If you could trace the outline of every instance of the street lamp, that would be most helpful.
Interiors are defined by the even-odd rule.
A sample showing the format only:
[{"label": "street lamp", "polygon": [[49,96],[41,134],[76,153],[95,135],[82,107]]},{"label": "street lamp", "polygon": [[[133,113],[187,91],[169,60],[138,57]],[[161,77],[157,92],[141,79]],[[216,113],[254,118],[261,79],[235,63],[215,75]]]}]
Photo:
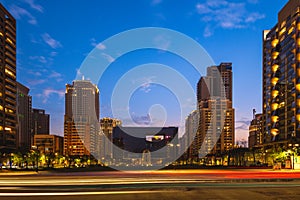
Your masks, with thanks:
[{"label": "street lamp", "polygon": [[10,169],[12,169],[12,158],[14,155],[15,154],[11,153],[9,155],[9,161]]}]

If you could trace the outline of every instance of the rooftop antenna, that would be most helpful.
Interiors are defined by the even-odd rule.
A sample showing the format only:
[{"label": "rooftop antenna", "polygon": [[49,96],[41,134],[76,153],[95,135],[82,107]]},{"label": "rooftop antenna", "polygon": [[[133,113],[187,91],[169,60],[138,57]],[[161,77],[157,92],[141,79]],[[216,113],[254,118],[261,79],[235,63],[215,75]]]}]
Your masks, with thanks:
[{"label": "rooftop antenna", "polygon": [[255,119],[255,117],[256,111],[254,107],[253,112],[253,119]]}]

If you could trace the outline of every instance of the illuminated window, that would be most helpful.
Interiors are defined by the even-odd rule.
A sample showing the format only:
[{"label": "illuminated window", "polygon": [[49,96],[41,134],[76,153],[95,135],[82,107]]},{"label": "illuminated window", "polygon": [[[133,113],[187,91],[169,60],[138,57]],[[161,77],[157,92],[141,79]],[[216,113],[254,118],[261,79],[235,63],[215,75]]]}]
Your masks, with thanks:
[{"label": "illuminated window", "polygon": [[285,102],[282,102],[279,104],[279,108],[281,108],[285,106]]},{"label": "illuminated window", "polygon": [[278,135],[279,131],[279,130],[274,128],[272,129],[271,130],[271,134],[274,136]]},{"label": "illuminated window", "polygon": [[300,91],[300,84],[297,84],[296,87],[297,90]]},{"label": "illuminated window", "polygon": [[275,39],[271,42],[272,46],[272,47],[276,47],[277,43],[278,45],[279,40],[277,39]]},{"label": "illuminated window", "polygon": [[280,52],[274,51],[272,54],[272,58],[275,59],[278,57],[279,53]]},{"label": "illuminated window", "polygon": [[0,35],[3,36],[3,34],[4,33],[0,32]]},{"label": "illuminated window", "polygon": [[272,93],[272,97],[274,98],[278,96],[279,92],[277,90],[273,90]]},{"label": "illuminated window", "polygon": [[7,69],[5,69],[5,73],[15,78],[16,77],[13,72]]},{"label": "illuminated window", "polygon": [[272,71],[275,72],[278,70],[279,66],[280,65],[274,64],[272,67]]},{"label": "illuminated window", "polygon": [[272,110],[277,110],[278,106],[278,103],[273,103],[271,106]]},{"label": "illuminated window", "polygon": [[272,116],[271,119],[271,121],[275,123],[276,122],[277,122],[279,117],[277,116]]},{"label": "illuminated window", "polygon": [[3,106],[1,104],[0,106],[0,110],[2,111],[3,110]]},{"label": "illuminated window", "polygon": [[14,113],[14,111],[10,109],[6,108],[5,107],[5,112],[8,113]]},{"label": "illuminated window", "polygon": [[281,29],[280,33],[279,31],[279,36],[280,36],[286,32],[286,27],[282,28],[284,29]]},{"label": "illuminated window", "polygon": [[10,40],[12,39],[7,38],[6,41],[8,41],[10,44],[14,45],[14,43]]},{"label": "illuminated window", "polygon": [[288,34],[290,34],[294,31],[294,27],[291,27],[288,32]]},{"label": "illuminated window", "polygon": [[296,117],[299,122],[300,120],[300,114],[297,114]]},{"label": "illuminated window", "polygon": [[286,25],[286,21],[283,21],[281,24],[281,28],[282,28]]},{"label": "illuminated window", "polygon": [[3,126],[0,126],[0,131],[4,130],[3,129]]},{"label": "illuminated window", "polygon": [[12,129],[9,127],[5,127],[6,132],[7,131],[11,131]]},{"label": "illuminated window", "polygon": [[279,78],[275,77],[273,77],[271,81],[271,82],[273,86],[276,85],[277,81],[278,83]]}]

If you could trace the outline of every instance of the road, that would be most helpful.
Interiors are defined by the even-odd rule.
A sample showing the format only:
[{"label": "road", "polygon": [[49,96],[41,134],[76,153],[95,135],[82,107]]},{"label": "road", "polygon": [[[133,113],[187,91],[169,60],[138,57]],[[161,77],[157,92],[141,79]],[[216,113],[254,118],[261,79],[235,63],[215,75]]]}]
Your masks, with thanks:
[{"label": "road", "polygon": [[46,172],[33,173],[16,173],[10,174],[0,173],[0,199],[5,198],[6,200],[15,199],[54,199],[116,199],[120,200],[133,199],[154,199],[158,200],[163,199],[242,199],[300,199],[300,171],[247,170],[160,170],[162,171],[111,172],[50,173]]}]

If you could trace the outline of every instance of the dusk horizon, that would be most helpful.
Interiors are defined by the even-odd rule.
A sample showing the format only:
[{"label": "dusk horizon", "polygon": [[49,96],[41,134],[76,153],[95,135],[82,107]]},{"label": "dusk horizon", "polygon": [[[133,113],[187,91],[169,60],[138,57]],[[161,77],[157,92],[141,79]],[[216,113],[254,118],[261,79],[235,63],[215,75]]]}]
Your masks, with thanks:
[{"label": "dusk horizon", "polygon": [[[285,3],[275,2],[271,8],[263,9],[269,2],[263,1],[229,2],[225,1],[189,2],[176,15],[172,14],[168,1],[143,1],[128,7],[121,6],[115,7],[111,3],[91,1],[90,5],[97,14],[97,8],[102,11],[114,8],[118,14],[113,16],[107,13],[96,15],[91,15],[80,8],[81,14],[79,18],[71,14],[81,6],[75,3],[66,10],[67,3],[60,2],[58,8],[56,2],[47,2],[39,3],[31,1],[13,1],[5,0],[0,2],[6,7],[18,21],[17,69],[18,73],[17,80],[30,88],[30,93],[33,97],[33,107],[44,109],[51,115],[51,134],[63,136],[63,111],[65,88],[65,84],[70,83],[75,79],[81,64],[89,52],[96,47],[101,48],[101,42],[117,33],[134,28],[147,27],[163,27],[179,31],[199,42],[212,57],[216,65],[225,62],[233,62],[233,106],[236,110],[235,125],[236,141],[247,140],[248,134],[248,127],[252,118],[252,109],[256,109],[259,114],[261,110],[261,70],[261,53],[262,30],[272,28],[276,20],[276,13]],[[178,68],[174,62],[169,62],[168,59],[175,59],[170,54],[163,55],[150,51],[150,57],[145,58],[145,52],[133,52],[126,57],[118,59],[115,63],[122,67],[127,63],[129,69],[137,64],[153,61],[172,65]],[[101,117],[113,117],[107,108],[110,103],[106,96],[109,92],[104,84],[99,83],[101,103],[100,111]],[[132,111],[137,119],[145,117],[149,114],[147,110],[137,108]],[[196,74],[190,70],[191,82],[195,90],[197,81],[205,74]],[[161,37],[158,41],[167,48],[168,38]],[[64,30],[64,26],[68,27],[68,33],[63,35],[54,30]],[[104,15],[110,16],[114,26],[106,21]],[[216,13],[211,9],[218,9],[219,21],[215,21]],[[139,7],[143,14],[129,11]],[[174,120],[165,125],[179,126]],[[151,81],[151,77],[144,77],[145,84]],[[234,52],[244,52],[242,57]],[[187,65],[183,61],[177,60],[180,64]],[[175,18],[180,19],[178,27]],[[65,36],[73,34],[73,39]],[[82,24],[73,23],[74,19]],[[126,20],[122,15],[128,16],[128,20]],[[123,25],[116,29],[118,23]],[[116,73],[116,70],[111,70],[111,73]],[[83,31],[88,27],[89,31]],[[52,14],[52,19],[48,18]],[[122,23],[125,19],[127,23]],[[189,27],[189,23],[194,25]],[[150,90],[152,86],[148,86]]]}]

